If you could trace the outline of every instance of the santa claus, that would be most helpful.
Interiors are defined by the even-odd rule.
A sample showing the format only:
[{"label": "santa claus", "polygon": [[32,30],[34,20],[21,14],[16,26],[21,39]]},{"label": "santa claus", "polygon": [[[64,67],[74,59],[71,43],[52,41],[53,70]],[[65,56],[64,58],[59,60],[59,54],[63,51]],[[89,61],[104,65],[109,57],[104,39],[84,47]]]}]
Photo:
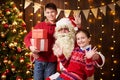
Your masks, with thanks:
[{"label": "santa claus", "polygon": [[75,31],[74,26],[69,18],[63,18],[57,22],[56,25],[55,32],[54,36],[56,39],[53,49],[54,53],[56,56],[59,55],[59,51],[58,53],[55,47],[59,45],[63,50],[63,53],[67,60],[70,56],[72,51],[73,51],[75,39]]},{"label": "santa claus", "polygon": [[[54,45],[53,48],[54,55],[58,56],[59,58],[59,55],[63,54],[65,57],[65,58],[69,60],[70,57],[73,50],[75,46],[75,34],[76,30],[77,30],[73,21],[69,18],[63,18],[59,20],[56,24],[56,26],[54,36],[56,40]],[[60,71],[66,70],[66,66],[63,66],[58,59],[58,72],[57,72],[48,78],[46,79],[49,80],[54,80],[60,75],[59,71],[62,72]],[[104,56],[101,54],[99,54],[102,59],[102,63],[103,62],[100,66],[97,62],[96,65],[99,67],[103,66],[104,62]],[[88,78],[86,79],[89,80],[94,80],[94,75]],[[59,46],[62,50],[59,50],[64,52],[58,52],[60,51],[56,49],[58,49],[57,47]]]}]

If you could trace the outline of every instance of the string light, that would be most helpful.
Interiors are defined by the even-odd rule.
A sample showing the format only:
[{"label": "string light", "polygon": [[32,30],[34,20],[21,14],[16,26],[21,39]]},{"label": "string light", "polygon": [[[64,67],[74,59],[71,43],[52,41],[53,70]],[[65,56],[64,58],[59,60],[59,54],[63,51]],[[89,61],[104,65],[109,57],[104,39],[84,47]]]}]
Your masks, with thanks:
[{"label": "string light", "polygon": [[102,2],[101,5],[104,6],[105,4],[106,3]]},{"label": "string light", "polygon": [[116,64],[117,64],[117,60],[114,60],[113,63]]},{"label": "string light", "polygon": [[113,45],[111,48],[110,46],[110,50],[114,50],[114,49]]}]

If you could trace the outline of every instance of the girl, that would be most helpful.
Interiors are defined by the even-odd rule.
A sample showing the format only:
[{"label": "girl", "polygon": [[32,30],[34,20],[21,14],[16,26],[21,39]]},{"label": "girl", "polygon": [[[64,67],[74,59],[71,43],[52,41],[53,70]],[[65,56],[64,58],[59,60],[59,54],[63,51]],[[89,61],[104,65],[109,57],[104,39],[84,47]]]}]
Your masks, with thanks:
[{"label": "girl", "polygon": [[[63,50],[60,46],[59,48],[59,45],[53,45],[56,47],[56,51],[58,55],[57,56],[62,64],[65,68],[61,73],[57,79],[55,80],[87,80],[87,78],[93,76],[95,69],[94,70],[95,65],[100,65],[102,66],[104,64],[104,56],[100,57],[100,55],[103,55],[98,52],[96,47],[91,48],[90,42],[91,40],[89,32],[85,30],[81,29],[82,30],[78,30],[76,33],[76,39],[78,47],[75,48],[72,53],[70,58],[68,59],[67,60],[63,54]],[[102,57],[103,59],[101,59]],[[101,61],[103,60],[103,62]]]}]

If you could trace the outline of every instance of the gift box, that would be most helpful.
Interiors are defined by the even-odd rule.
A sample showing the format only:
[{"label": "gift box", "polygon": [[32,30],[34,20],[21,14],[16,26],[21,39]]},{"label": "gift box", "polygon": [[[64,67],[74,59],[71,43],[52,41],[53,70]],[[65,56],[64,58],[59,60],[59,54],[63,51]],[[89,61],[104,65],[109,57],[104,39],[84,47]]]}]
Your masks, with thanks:
[{"label": "gift box", "polygon": [[43,39],[39,38],[35,39],[32,38],[31,41],[32,46],[34,46],[38,49],[36,50],[43,51],[48,51],[48,39]]},{"label": "gift box", "polygon": [[47,36],[47,30],[45,29],[33,29],[32,32],[32,38],[45,38],[46,40]]}]

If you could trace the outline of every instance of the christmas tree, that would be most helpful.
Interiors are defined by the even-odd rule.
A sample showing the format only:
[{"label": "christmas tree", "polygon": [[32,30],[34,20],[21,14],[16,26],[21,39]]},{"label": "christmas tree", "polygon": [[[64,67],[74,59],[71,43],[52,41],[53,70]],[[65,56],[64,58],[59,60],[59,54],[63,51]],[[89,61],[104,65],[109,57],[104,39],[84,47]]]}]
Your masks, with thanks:
[{"label": "christmas tree", "polygon": [[27,48],[26,49],[23,41],[25,34],[26,36],[27,31],[26,30],[26,25],[22,18],[22,12],[18,11],[20,10],[18,9],[13,1],[6,0],[0,7],[0,72],[1,80],[32,80],[32,75],[31,71],[32,65],[29,60],[29,53],[30,53],[28,49]]}]

